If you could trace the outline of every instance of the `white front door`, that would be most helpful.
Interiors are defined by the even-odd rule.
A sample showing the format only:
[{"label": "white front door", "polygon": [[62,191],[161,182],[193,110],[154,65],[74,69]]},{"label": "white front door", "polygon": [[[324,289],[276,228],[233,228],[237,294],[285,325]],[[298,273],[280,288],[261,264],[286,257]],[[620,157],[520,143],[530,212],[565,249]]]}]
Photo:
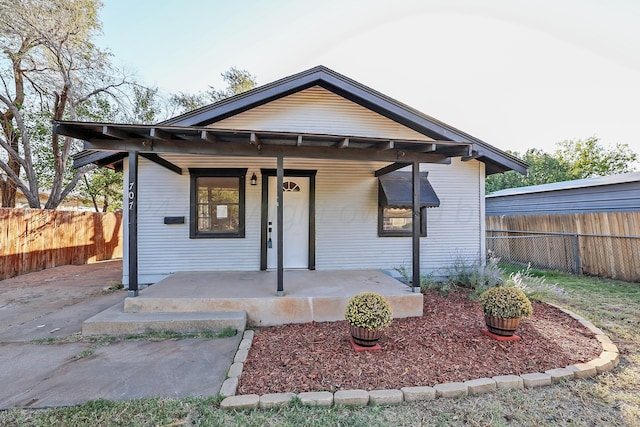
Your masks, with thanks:
[{"label": "white front door", "polygon": [[[283,182],[283,232],[284,268],[291,269],[309,269],[309,197],[310,177],[295,177],[285,176]],[[268,176],[268,226],[271,231],[268,234],[269,242],[267,252],[267,268],[272,269],[277,268],[277,177]]]}]

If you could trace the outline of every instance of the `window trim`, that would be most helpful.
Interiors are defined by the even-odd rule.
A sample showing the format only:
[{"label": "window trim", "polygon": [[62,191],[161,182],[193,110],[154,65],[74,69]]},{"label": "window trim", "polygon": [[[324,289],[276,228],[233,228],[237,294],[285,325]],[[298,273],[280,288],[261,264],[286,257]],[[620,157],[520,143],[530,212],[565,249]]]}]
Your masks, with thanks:
[{"label": "window trim", "polygon": [[[220,238],[244,238],[246,226],[245,224],[246,198],[246,177],[248,168],[190,168],[190,239],[197,239]],[[238,231],[234,232],[205,232],[197,230],[197,178],[223,178],[225,177],[237,177],[239,180],[239,202],[238,200],[239,220]]]}]

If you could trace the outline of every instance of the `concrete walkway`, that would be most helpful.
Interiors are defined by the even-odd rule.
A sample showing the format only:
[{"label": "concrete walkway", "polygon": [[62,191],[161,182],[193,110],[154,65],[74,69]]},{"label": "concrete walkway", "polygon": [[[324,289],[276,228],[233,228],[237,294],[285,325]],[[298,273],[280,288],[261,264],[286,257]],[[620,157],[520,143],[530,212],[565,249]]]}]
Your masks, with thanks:
[{"label": "concrete walkway", "polygon": [[[106,290],[119,282],[121,275],[121,262],[115,261],[82,266],[64,266],[0,281],[0,403],[0,408],[66,406],[97,399],[120,400],[149,397],[217,396],[241,339],[240,334],[230,338],[170,340],[122,340],[90,342],[80,336],[83,321],[99,312],[124,300],[126,291]],[[36,341],[51,338],[53,343]]]}]

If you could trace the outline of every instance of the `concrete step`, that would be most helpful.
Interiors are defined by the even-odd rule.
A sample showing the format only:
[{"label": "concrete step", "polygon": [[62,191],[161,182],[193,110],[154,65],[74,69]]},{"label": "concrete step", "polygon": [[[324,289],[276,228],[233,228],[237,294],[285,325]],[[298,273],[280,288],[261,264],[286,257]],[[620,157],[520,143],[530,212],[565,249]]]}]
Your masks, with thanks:
[{"label": "concrete step", "polygon": [[186,312],[124,313],[124,303],[121,302],[88,319],[83,323],[82,330],[83,335],[105,335],[116,336],[168,331],[185,333],[215,330],[220,330],[230,327],[241,333],[245,329],[247,321],[247,314],[243,311]]}]

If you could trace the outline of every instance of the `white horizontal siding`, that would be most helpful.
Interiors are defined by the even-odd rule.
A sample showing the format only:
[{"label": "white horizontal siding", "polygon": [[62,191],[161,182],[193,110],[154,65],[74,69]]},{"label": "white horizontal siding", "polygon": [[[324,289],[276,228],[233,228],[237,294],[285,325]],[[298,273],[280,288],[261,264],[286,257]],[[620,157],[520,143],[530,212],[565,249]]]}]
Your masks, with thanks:
[{"label": "white horizontal siding", "polygon": [[375,137],[394,139],[409,139],[432,140],[426,136],[318,86],[316,86],[260,106],[234,116],[209,125],[214,128],[235,129],[246,129],[268,131],[293,132],[352,136]]},{"label": "white horizontal siding", "polygon": [[439,273],[443,271],[435,271],[448,267],[458,259],[463,259],[466,263],[481,262],[484,258],[484,216],[482,202],[484,195],[484,165],[477,161],[464,162],[454,158],[451,165],[430,165],[424,169],[429,170],[429,180],[432,184],[441,201],[440,208],[428,209],[428,237],[421,242],[423,269]]},{"label": "white horizontal siding", "polygon": [[[317,241],[318,269],[382,268],[387,269],[402,265],[410,266],[412,259],[412,243],[409,237],[377,237],[377,178],[356,163],[335,166],[324,174],[318,173],[317,193],[318,209]],[[454,160],[452,165],[423,165],[422,170],[429,171],[429,179],[441,202],[440,207],[428,209],[428,237],[421,239],[421,263],[424,271],[431,271],[445,267],[458,257],[463,257],[469,262],[477,260],[481,252],[480,207],[479,187],[480,183],[479,163]]]},{"label": "white horizontal siding", "polygon": [[[180,176],[145,159],[140,159],[139,186],[139,267],[141,283],[153,282],[176,271],[235,270],[258,270],[260,259],[260,221],[261,185],[246,187],[246,237],[241,239],[189,239],[189,167],[248,167],[248,176],[255,172],[261,182],[260,168],[276,168],[275,159],[222,158],[206,156],[166,155],[167,159],[183,168],[184,174]],[[372,172],[386,164],[373,162],[285,159],[285,168],[317,170],[316,183],[316,269],[350,269],[379,268],[388,269],[401,265],[410,266],[412,249],[410,238],[377,237],[377,181]],[[455,159],[451,165],[423,164],[423,170],[429,170],[429,179],[441,201],[441,207],[428,210],[428,237],[421,239],[421,255],[423,270],[428,271],[448,265],[459,255],[475,261],[482,252],[480,191],[482,178],[481,164],[475,161],[463,162]],[[185,224],[165,225],[162,220],[166,216],[185,216]]]},{"label": "white horizontal siding", "polygon": [[[139,238],[138,243],[139,255],[138,259],[141,282],[149,280],[154,282],[160,276],[164,276],[179,271],[239,270],[259,270],[260,220],[260,186],[246,186],[246,238],[210,239],[189,239],[189,228],[190,178],[187,168],[182,175],[178,175],[141,157],[139,167],[139,192],[138,224]],[[185,216],[185,224],[171,225],[164,225],[164,216]],[[229,167],[209,158],[209,162],[200,167]],[[185,167],[198,167],[197,163]],[[238,168],[244,165],[235,163]],[[142,278],[151,278],[143,281]]]}]

